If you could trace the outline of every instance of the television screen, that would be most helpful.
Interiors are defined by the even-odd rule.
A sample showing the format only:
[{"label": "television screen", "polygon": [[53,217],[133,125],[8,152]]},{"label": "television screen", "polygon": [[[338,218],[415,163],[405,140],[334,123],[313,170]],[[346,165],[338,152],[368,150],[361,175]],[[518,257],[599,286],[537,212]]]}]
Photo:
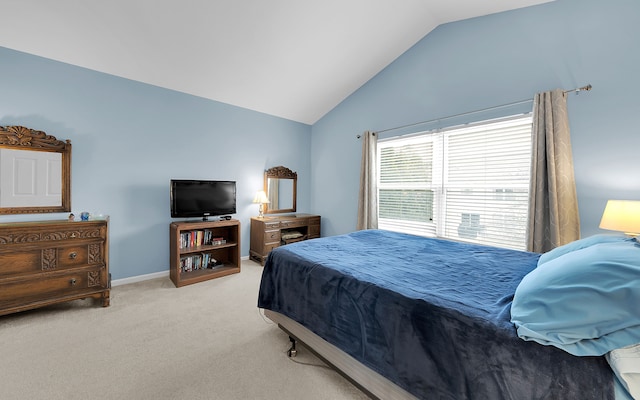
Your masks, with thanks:
[{"label": "television screen", "polygon": [[216,216],[227,215],[236,213],[236,181],[187,180],[179,180],[173,179],[170,186],[171,202],[171,217],[176,218],[201,217],[206,220],[207,216]]}]

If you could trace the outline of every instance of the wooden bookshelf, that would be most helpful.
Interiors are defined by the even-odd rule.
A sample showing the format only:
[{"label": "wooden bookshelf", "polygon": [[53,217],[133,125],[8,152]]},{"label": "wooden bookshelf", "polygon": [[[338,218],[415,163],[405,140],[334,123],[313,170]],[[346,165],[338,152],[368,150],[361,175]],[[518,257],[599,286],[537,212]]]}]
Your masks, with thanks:
[{"label": "wooden bookshelf", "polygon": [[183,286],[240,272],[241,261],[240,256],[240,222],[234,219],[217,221],[192,221],[174,222],[170,224],[170,277],[177,288]]}]

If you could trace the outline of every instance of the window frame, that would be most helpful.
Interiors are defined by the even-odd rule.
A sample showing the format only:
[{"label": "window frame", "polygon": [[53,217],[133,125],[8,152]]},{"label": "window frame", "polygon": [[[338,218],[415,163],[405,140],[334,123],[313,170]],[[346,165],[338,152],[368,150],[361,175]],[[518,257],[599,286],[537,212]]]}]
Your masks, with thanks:
[{"label": "window frame", "polygon": [[[502,118],[492,119],[430,131],[424,131],[393,137],[379,139],[377,152],[378,160],[378,198],[379,228],[425,236],[431,236],[522,250],[526,248],[524,233],[527,224],[526,217],[529,200],[529,188],[531,161],[532,121],[532,113],[525,113]],[[402,182],[392,184],[382,181],[384,160],[381,156],[385,149],[419,143],[429,140],[432,144],[432,178],[429,190],[433,193],[432,207],[433,217],[431,223],[418,223],[414,221],[380,217],[384,210],[380,203],[380,191],[391,188],[407,188],[412,185],[404,186]],[[516,143],[507,142],[506,151],[500,154],[502,158],[512,158],[518,162],[513,168],[518,168],[512,182],[499,178],[492,186],[483,180],[477,182],[451,183],[449,155],[451,137],[473,133],[490,134],[510,135],[509,127],[514,127]],[[492,213],[489,221],[494,224],[500,221],[517,221],[513,226],[506,225],[508,229],[513,229],[521,243],[511,239],[464,237],[447,232],[447,224],[451,225],[453,216],[447,217],[447,202],[453,201],[449,195],[452,189],[465,190],[470,187],[478,189],[479,194],[487,199],[478,204],[492,204],[489,198],[494,197],[496,202],[502,199],[514,200],[518,210],[512,214],[506,213],[499,219]],[[469,214],[467,219],[474,222],[481,218]],[[517,157],[510,154],[511,145],[517,153]],[[494,151],[488,151],[479,155],[485,157]],[[460,227],[465,214],[460,214]],[[520,223],[524,209],[524,221]],[[526,161],[526,175],[523,169]]]}]

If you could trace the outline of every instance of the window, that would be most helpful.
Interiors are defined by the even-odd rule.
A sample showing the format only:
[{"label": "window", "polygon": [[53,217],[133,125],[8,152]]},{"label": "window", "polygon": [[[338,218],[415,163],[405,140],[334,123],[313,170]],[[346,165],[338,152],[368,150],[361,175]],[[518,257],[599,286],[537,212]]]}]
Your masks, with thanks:
[{"label": "window", "polygon": [[378,141],[379,170],[378,174],[379,228],[428,236],[436,236],[515,249],[525,249],[525,234],[529,194],[530,157],[531,147],[531,116],[521,116],[496,121],[492,121],[436,132],[425,132],[405,137],[387,139]]}]

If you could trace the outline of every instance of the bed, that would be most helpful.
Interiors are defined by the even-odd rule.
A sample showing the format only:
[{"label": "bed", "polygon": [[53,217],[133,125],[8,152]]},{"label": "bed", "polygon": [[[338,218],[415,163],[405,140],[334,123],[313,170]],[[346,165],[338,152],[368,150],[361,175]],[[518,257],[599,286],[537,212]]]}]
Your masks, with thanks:
[{"label": "bed", "polygon": [[[301,242],[273,249],[265,264],[258,297],[258,306],[292,338],[301,341],[375,399],[615,399],[630,398],[620,386],[606,358],[601,355],[575,355],[539,338],[525,337],[520,331],[535,332],[535,326],[525,321],[512,322],[511,308],[522,281],[538,268],[539,254],[416,236],[380,230],[367,230]],[[559,251],[545,257],[546,264],[558,263],[563,254]],[[525,300],[535,299],[535,293],[525,291],[522,307],[528,307]]]}]

